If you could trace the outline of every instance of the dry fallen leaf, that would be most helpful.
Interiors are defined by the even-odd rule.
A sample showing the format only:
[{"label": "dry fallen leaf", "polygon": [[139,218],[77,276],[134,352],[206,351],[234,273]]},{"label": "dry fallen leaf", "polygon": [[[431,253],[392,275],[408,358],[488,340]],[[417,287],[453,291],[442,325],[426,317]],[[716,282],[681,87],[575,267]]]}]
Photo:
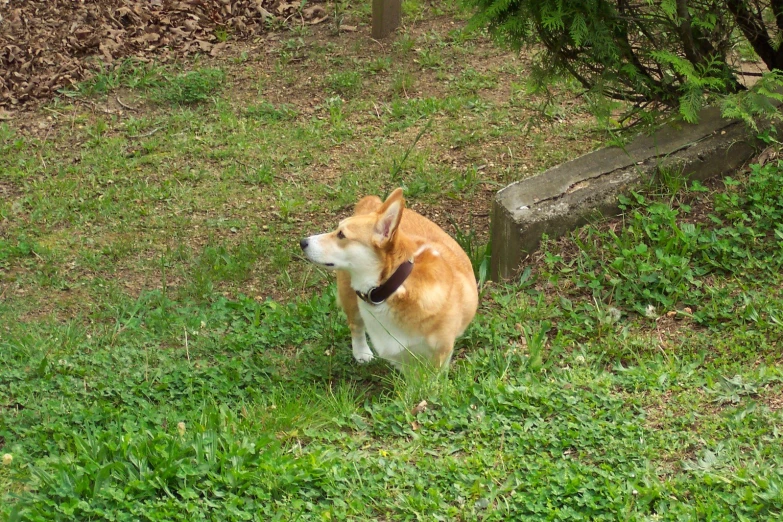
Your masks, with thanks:
[{"label": "dry fallen leaf", "polygon": [[324,21],[328,18],[328,14],[325,9],[321,6],[316,4],[305,8],[302,12],[303,18],[308,21],[307,24],[314,25],[320,23]]},{"label": "dry fallen leaf", "polygon": [[213,46],[213,47],[210,52],[210,56],[214,57],[218,55],[226,46],[226,42],[222,42]]},{"label": "dry fallen leaf", "polygon": [[52,95],[62,88],[81,81],[99,68],[101,63],[114,63],[129,55],[141,60],[163,61],[198,52],[220,53],[221,47],[215,47],[217,29],[227,29],[232,39],[253,38],[266,31],[266,20],[274,17],[270,11],[280,10],[287,18],[294,14],[297,23],[305,17],[308,24],[320,23],[327,18],[327,11],[320,5],[294,0],[216,0],[209,2],[198,0],[123,0],[108,2],[96,0],[82,0],[78,2],[53,2],[45,0],[30,0],[19,2],[0,1],[0,6],[11,5],[12,9],[3,9],[0,36],[0,107],[10,108]]},{"label": "dry fallen leaf", "polygon": [[319,24],[323,22],[329,18],[328,15],[324,15],[323,17],[317,18],[312,19],[307,22],[308,25],[315,25]]},{"label": "dry fallen leaf", "polygon": [[417,415],[422,412],[427,410],[428,404],[426,400],[423,400],[418,403],[418,405],[413,408],[411,412],[413,415]]},{"label": "dry fallen leaf", "polygon": [[778,153],[776,147],[767,147],[757,158],[757,163],[762,166],[770,161],[776,157]]}]

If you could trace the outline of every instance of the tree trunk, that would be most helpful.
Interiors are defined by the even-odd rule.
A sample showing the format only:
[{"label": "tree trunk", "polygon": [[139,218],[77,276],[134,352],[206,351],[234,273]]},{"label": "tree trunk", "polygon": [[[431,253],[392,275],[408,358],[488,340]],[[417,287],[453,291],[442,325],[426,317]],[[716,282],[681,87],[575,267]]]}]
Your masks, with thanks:
[{"label": "tree trunk", "polygon": [[[748,9],[745,0],[727,0],[726,5],[733,16],[738,26],[755,51],[764,62],[769,70],[777,69],[783,71],[783,44],[776,51],[773,47],[769,35],[763,21]],[[773,1],[772,6],[779,24],[783,24],[783,20],[777,14],[783,12],[780,1]]]}]

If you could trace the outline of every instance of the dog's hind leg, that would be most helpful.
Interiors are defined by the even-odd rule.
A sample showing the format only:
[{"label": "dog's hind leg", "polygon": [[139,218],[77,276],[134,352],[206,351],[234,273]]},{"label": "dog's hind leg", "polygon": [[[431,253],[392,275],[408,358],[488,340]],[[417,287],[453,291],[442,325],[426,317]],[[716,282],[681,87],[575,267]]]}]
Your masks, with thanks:
[{"label": "dog's hind leg", "polygon": [[455,339],[451,336],[446,338],[438,339],[437,341],[432,343],[432,345],[435,349],[433,355],[432,361],[435,367],[447,371],[453,354]]},{"label": "dog's hind leg", "polygon": [[358,298],[355,292],[350,285],[350,277],[347,272],[338,269],[337,274],[338,300],[347,317],[352,339],[352,349],[355,360],[360,363],[365,363],[373,360],[373,354],[367,342],[365,325],[360,313],[358,305]]}]

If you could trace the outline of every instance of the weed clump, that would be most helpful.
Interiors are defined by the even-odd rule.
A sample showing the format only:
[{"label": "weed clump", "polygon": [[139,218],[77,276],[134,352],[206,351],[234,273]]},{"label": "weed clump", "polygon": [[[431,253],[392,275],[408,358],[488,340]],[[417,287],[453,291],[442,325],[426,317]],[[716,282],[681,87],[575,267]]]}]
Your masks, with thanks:
[{"label": "weed clump", "polygon": [[[581,251],[575,260],[579,268],[574,272],[576,285],[590,291],[596,297],[628,307],[643,315],[649,315],[649,305],[661,310],[671,310],[678,306],[698,306],[727,292],[706,285],[706,277],[712,274],[729,275],[748,282],[780,271],[783,260],[783,187],[778,181],[783,163],[752,166],[747,180],[742,183],[731,178],[725,179],[726,191],[716,194],[706,201],[710,223],[691,222],[692,205],[684,203],[653,201],[638,193],[621,197],[621,206],[626,212],[624,226],[621,231],[588,229],[587,239],[576,239]],[[719,317],[701,312],[696,314],[697,320],[710,323]],[[707,191],[701,184],[694,184],[691,193]],[[549,256],[550,265],[564,261],[558,256]]]},{"label": "weed clump", "polygon": [[221,88],[225,80],[225,74],[222,70],[213,68],[202,68],[178,75],[170,79],[168,83],[161,89],[161,96],[163,100],[171,104],[178,105],[189,105],[201,103],[206,101]]}]

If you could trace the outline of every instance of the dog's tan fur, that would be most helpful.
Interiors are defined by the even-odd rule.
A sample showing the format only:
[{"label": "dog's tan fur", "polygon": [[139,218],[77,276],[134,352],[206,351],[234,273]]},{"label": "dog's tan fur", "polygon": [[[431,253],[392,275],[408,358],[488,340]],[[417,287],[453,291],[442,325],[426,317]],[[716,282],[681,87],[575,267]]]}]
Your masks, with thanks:
[{"label": "dog's tan fur", "polygon": [[[413,355],[425,357],[438,368],[449,363],[453,350],[455,339],[463,333],[475,314],[478,301],[477,285],[469,259],[457,242],[430,220],[405,207],[401,189],[397,189],[383,202],[376,196],[365,197],[357,204],[353,216],[343,221],[334,232],[311,238],[318,241],[318,258],[337,259],[336,250],[348,248],[353,242],[372,252],[377,260],[377,285],[387,280],[406,259],[414,258],[413,270],[405,282],[383,305],[373,306],[357,299],[356,290],[366,291],[374,276],[366,277],[362,267],[351,266],[351,260],[343,261],[346,267],[336,266],[339,298],[340,303],[347,316],[353,339],[355,357],[357,339],[363,339],[367,330],[378,354],[400,366]],[[401,345],[398,352],[388,347],[390,335]],[[379,322],[368,329],[367,320]]]}]

